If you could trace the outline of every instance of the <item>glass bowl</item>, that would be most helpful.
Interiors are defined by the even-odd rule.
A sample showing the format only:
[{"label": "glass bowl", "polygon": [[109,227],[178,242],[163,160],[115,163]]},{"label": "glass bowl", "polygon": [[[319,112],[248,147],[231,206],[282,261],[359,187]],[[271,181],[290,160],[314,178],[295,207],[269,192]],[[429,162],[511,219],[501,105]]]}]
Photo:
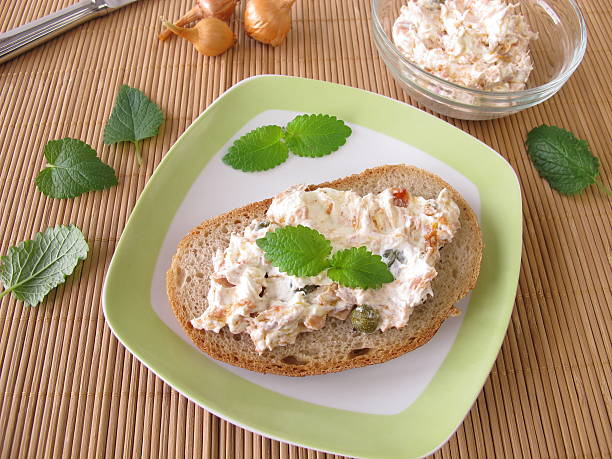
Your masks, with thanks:
[{"label": "glass bowl", "polygon": [[555,94],[569,78],[583,59],[587,41],[586,25],[583,16],[574,0],[507,0],[519,5],[519,11],[525,17],[533,31],[540,36],[530,42],[533,70],[529,77],[526,89],[520,91],[496,92],[467,88],[438,77],[422,69],[405,58],[394,44],[392,38],[392,28],[401,8],[408,0],[372,0],[373,36],[380,55],[391,73],[409,95],[428,108],[441,114],[460,119],[481,120],[497,118],[512,114],[541,103]]}]

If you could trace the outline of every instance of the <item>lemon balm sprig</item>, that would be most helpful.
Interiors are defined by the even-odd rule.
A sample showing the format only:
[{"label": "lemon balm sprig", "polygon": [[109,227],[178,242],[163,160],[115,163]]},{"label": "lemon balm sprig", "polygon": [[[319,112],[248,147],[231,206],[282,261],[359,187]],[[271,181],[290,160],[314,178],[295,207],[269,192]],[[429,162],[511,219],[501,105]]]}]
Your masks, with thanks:
[{"label": "lemon balm sprig", "polygon": [[287,160],[290,152],[296,155],[306,157],[320,157],[328,155],[338,149],[344,144],[353,131],[344,122],[333,116],[321,114],[296,116],[285,128],[275,125],[263,126],[253,130],[237,139],[223,158],[224,163],[235,169],[247,172],[263,171],[271,169],[281,164]]},{"label": "lemon balm sprig", "polygon": [[351,288],[370,289],[380,288],[382,284],[392,282],[394,278],[387,265],[383,262],[381,257],[372,253],[365,247],[354,247],[338,251],[330,257],[332,249],[330,241],[317,231],[302,225],[279,228],[256,241],[258,247],[264,251],[265,257],[270,263],[281,271],[293,276],[304,277],[316,276],[326,269],[329,278],[341,285]]}]

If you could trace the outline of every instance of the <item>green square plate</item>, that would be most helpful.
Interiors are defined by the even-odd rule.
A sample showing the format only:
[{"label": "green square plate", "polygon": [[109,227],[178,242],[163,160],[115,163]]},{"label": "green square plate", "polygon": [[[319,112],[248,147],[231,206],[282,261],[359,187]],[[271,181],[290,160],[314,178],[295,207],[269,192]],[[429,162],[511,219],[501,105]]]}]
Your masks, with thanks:
[{"label": "green square plate", "polygon": [[[518,278],[522,236],[520,187],[514,171],[500,155],[464,132],[411,106],[362,90],[319,81],[279,76],[249,78],[229,90],[196,119],[170,150],[149,181],[131,215],[115,253],[105,282],[104,312],[109,325],[120,341],[142,362],[175,389],[208,410],[236,424],[269,437],[321,450],[352,456],[398,458],[423,456],[439,447],[460,424],[481,389],[500,348],[512,310]],[[328,375],[299,378],[257,374],[212,361],[189,342],[172,315],[165,294],[164,275],[178,241],[192,227],[213,215],[275,194],[296,183],[317,183],[359,172],[366,168],[390,163],[408,163],[436,172],[459,190],[478,213],[486,244],[478,286],[459,306],[465,313],[446,321],[434,339],[421,348],[384,364]],[[220,159],[233,140],[255,127],[270,123],[285,124],[297,113],[323,113],[336,115],[354,129],[346,145],[328,157],[313,159],[294,156],[274,170],[248,175],[225,166]]]}]

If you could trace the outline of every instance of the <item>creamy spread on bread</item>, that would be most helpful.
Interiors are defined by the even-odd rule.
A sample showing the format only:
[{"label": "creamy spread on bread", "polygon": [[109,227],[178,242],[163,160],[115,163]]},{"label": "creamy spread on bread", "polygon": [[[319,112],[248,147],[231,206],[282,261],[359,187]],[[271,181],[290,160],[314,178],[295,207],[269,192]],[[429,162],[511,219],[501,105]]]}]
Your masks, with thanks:
[{"label": "creamy spread on bread", "polygon": [[[214,270],[208,295],[208,307],[200,317],[190,320],[195,328],[218,332],[226,325],[231,333],[248,333],[258,352],[293,343],[300,333],[322,329],[328,316],[345,320],[355,305],[368,305],[378,311],[380,318],[378,329],[384,331],[393,327],[401,328],[407,324],[412,310],[432,295],[431,283],[437,274],[435,267],[441,247],[452,240],[459,227],[459,209],[448,190],[443,189],[434,200],[413,196],[406,189],[390,188],[380,193],[361,196],[354,192],[324,188],[308,191],[306,186],[295,186],[274,198],[264,220],[255,220],[240,234],[231,234],[229,245],[224,251],[218,250],[213,259]],[[336,284],[323,272],[315,277],[301,278],[281,272],[267,261],[256,241],[275,229],[291,225],[303,225],[317,230],[332,242],[332,252],[352,247],[366,246],[369,251],[380,256],[388,266],[395,280],[377,289],[353,289]]]},{"label": "creamy spread on bread", "polygon": [[532,32],[526,20],[518,11],[518,4],[509,4],[502,0],[408,0],[395,22],[392,32],[394,43],[406,58],[428,72],[445,79],[466,87],[489,91],[511,91],[524,89],[532,67],[529,51],[529,41],[536,38],[537,34]]}]

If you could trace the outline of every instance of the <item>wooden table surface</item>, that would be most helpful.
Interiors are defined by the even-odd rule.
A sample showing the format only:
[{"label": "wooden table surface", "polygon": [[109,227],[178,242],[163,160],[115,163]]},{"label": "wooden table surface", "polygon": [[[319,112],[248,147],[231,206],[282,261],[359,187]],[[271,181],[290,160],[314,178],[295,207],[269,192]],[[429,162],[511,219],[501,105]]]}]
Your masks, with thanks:
[{"label": "wooden table surface", "polygon": [[[7,295],[0,303],[0,457],[107,456],[310,458],[327,455],[259,437],[212,415],[169,388],[120,345],[104,322],[101,304],[102,283],[119,238],[136,200],[159,161],[192,120],[230,86],[249,76],[268,73],[301,76],[351,85],[414,104],[397,86],[378,57],[371,36],[368,0],[298,0],[293,12],[293,29],[284,45],[274,49],[257,43],[245,36],[238,15],[231,23],[239,38],[236,46],[217,59],[195,55],[189,44],[175,39],[162,46],[155,38],[161,16],[174,19],[191,6],[190,0],[142,0],[105,17],[94,20],[0,67],[0,253],[52,225],[71,222],[82,228],[91,248],[88,258],[67,282],[52,292],[39,307],[27,307]],[[523,192],[524,240],[519,287],[509,329],[498,358],[480,396],[456,433],[434,456],[439,457],[556,457],[599,458],[612,456],[611,404],[612,201],[594,186],[574,198],[559,196],[539,177],[527,157],[523,143],[527,131],[542,123],[561,125],[587,141],[600,160],[603,183],[612,183],[612,84],[612,2],[608,0],[580,0],[588,24],[589,42],[584,62],[558,94],[545,103],[508,118],[479,122],[447,120],[502,153],[518,174]],[[32,181],[44,163],[42,152],[47,141],[68,136],[88,142],[118,173],[120,184],[109,191],[89,193],[72,200],[49,199],[37,191]],[[120,84],[138,87],[160,104],[167,117],[159,135],[145,142],[145,165],[139,169],[126,149],[102,145],[102,131]],[[72,0],[3,0],[0,12],[1,32],[68,5]]]}]

